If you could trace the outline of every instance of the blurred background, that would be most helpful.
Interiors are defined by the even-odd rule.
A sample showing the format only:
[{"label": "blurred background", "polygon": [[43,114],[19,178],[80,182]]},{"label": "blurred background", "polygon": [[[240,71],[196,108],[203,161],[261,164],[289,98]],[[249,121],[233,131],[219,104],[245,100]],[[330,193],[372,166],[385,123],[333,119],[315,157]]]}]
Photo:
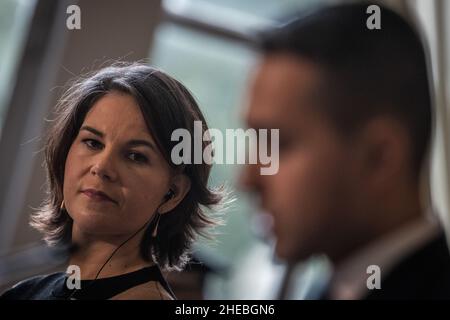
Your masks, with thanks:
[{"label": "blurred background", "polygon": [[[253,46],[255,31],[279,25],[287,14],[307,9],[316,4],[341,2],[336,0],[139,0],[121,1],[99,0],[0,0],[0,292],[18,281],[30,276],[64,269],[60,255],[46,247],[40,239],[40,235],[28,226],[30,213],[39,205],[43,197],[45,177],[42,165],[42,135],[52,115],[51,111],[68,80],[84,73],[99,69],[116,61],[143,61],[164,70],[182,82],[192,91],[204,113],[210,127],[219,129],[243,127],[240,118],[246,99],[246,88],[259,57]],[[179,274],[167,274],[179,298],[234,299],[312,298],[327,275],[327,262],[321,257],[315,257],[301,265],[288,269],[273,257],[271,240],[264,236],[267,222],[248,197],[236,188],[239,165],[216,165],[212,171],[211,186],[224,184],[233,190],[237,199],[225,214],[226,225],[217,229],[218,235],[215,242],[200,240],[195,245],[195,259],[199,262],[189,266],[181,278]],[[428,43],[435,87],[436,125],[428,180],[425,185],[435,210],[439,213],[448,231],[449,185],[449,100],[450,0],[391,0],[382,2],[406,16],[418,25]],[[78,5],[81,15],[81,29],[68,30],[65,22],[71,14],[66,11],[70,5]],[[287,277],[291,279],[289,287],[285,285]]]}]

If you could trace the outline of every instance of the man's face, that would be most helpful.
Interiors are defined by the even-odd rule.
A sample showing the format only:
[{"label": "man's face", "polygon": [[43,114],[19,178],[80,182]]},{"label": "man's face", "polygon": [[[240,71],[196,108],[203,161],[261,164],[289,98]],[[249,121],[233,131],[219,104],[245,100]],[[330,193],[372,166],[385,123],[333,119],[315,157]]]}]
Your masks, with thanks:
[{"label": "man's face", "polygon": [[276,252],[279,257],[291,261],[302,260],[315,253],[332,253],[339,250],[340,242],[345,242],[349,226],[359,224],[351,215],[355,210],[351,207],[352,197],[360,184],[358,180],[357,167],[354,158],[352,143],[341,137],[318,107],[317,95],[326,94],[319,91],[320,74],[315,65],[301,59],[287,55],[278,54],[265,57],[257,70],[250,96],[249,108],[246,117],[248,127],[258,129],[279,129],[280,138],[279,161],[279,171],[274,175],[260,175],[259,165],[248,165],[242,177],[244,186],[256,192],[260,196],[262,208],[272,215],[274,222],[273,231],[277,239]]}]

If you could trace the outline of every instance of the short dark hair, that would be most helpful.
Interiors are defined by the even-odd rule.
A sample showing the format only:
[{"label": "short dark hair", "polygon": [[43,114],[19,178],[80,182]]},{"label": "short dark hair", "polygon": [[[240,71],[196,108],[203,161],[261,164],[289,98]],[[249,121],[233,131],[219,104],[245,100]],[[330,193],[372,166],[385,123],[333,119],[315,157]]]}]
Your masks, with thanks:
[{"label": "short dark hair", "polygon": [[[50,245],[71,243],[72,220],[66,210],[59,210],[63,199],[63,185],[65,162],[69,149],[77,135],[87,113],[98,100],[109,92],[119,92],[131,95],[139,106],[147,126],[162,154],[173,169],[186,175],[190,179],[191,187],[184,199],[170,212],[160,216],[157,238],[152,238],[151,232],[155,226],[156,220],[149,224],[141,244],[141,256],[147,260],[152,259],[165,269],[180,269],[188,260],[188,249],[198,234],[206,235],[205,228],[216,224],[217,220],[207,214],[204,209],[220,204],[224,195],[222,187],[211,189],[207,187],[211,166],[206,163],[174,165],[170,156],[172,149],[177,142],[171,140],[171,133],[178,128],[187,129],[193,136],[194,128],[194,121],[201,121],[205,132],[208,128],[206,122],[194,98],[181,83],[163,72],[147,65],[134,63],[108,67],[92,74],[75,80],[59,101],[56,110],[57,115],[48,132],[45,147],[45,165],[47,176],[47,195],[38,211],[33,214],[31,225],[45,234],[44,238]],[[204,141],[203,148],[207,145]]]},{"label": "short dark hair", "polygon": [[260,46],[265,54],[284,52],[302,57],[315,64],[322,74],[323,82],[319,89],[322,100],[321,106],[339,133],[352,134],[374,115],[386,114],[395,117],[407,128],[412,146],[412,169],[419,174],[428,150],[432,124],[432,104],[426,54],[419,34],[403,17],[380,4],[381,29],[370,30],[366,25],[368,3],[354,3],[320,8],[299,17],[291,18],[289,22],[277,29],[262,33],[260,39]]}]

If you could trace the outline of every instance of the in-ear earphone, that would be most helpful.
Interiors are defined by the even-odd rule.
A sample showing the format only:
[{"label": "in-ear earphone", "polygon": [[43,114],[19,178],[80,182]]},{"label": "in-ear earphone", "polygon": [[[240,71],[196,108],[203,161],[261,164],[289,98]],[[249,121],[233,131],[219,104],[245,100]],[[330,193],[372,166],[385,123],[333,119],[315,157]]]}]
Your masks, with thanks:
[{"label": "in-ear earphone", "polygon": [[165,196],[164,195],[165,201],[166,201],[170,200],[175,194],[173,190],[171,189],[169,189],[169,190]]}]

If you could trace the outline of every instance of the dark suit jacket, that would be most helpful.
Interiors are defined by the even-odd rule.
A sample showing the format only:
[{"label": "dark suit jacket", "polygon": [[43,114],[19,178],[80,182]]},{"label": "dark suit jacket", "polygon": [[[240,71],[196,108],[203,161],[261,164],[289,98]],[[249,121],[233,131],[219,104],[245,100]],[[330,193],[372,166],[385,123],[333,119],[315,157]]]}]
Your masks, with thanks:
[{"label": "dark suit jacket", "polygon": [[[380,289],[368,290],[368,294],[362,300],[407,300],[412,299],[425,300],[436,299],[434,300],[450,299],[450,255],[445,236],[443,232],[441,233],[401,260],[386,276],[382,277]],[[319,300],[330,300],[329,292],[325,291]]]},{"label": "dark suit jacket", "polygon": [[381,289],[370,290],[366,300],[385,299],[450,299],[450,255],[446,240],[444,233],[440,234],[398,263],[381,282]]}]

